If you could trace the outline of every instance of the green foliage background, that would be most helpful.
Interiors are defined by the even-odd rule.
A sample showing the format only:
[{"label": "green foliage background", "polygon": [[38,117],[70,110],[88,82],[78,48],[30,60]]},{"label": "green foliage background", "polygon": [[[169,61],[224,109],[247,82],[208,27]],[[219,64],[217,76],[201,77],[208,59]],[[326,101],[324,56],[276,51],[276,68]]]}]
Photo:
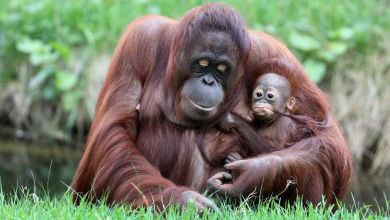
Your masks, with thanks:
[{"label": "green foliage background", "polygon": [[[151,1],[145,0],[122,1],[118,0],[81,0],[75,1],[43,0],[39,1],[29,0],[0,0],[0,116],[2,110],[8,123],[21,129],[33,130],[43,123],[39,116],[34,122],[33,112],[40,112],[51,121],[37,131],[47,133],[53,129],[61,132],[61,137],[69,137],[75,126],[90,120],[94,107],[94,101],[87,97],[85,91],[90,82],[85,73],[87,66],[100,54],[111,54],[122,30],[134,19],[145,14],[159,14],[175,18],[179,18],[188,10],[207,1],[183,0]],[[281,39],[301,60],[311,78],[317,82],[326,82],[327,77],[332,77],[332,68],[339,59],[355,59],[381,49],[382,40],[390,30],[390,2],[385,0],[378,1],[362,0],[350,1],[328,0],[292,0],[288,1],[245,0],[241,1],[224,1],[242,13],[250,28],[267,32]],[[29,105],[10,104],[8,95],[15,88],[23,93],[22,99]],[[1,109],[1,105],[27,109],[17,111],[16,116],[8,115],[9,108]],[[89,116],[79,117],[84,114]]]}]

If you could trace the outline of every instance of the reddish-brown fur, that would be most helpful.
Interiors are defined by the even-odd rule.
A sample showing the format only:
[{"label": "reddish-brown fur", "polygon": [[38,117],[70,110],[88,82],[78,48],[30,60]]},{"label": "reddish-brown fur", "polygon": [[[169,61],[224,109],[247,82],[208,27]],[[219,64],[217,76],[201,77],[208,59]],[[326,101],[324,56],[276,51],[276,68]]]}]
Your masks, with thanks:
[{"label": "reddish-brown fur", "polygon": [[[182,192],[190,189],[200,191],[204,188],[207,180],[215,169],[222,167],[219,162],[217,151],[199,148],[201,142],[215,131],[212,126],[218,123],[221,118],[236,105],[239,98],[240,78],[238,77],[232,89],[226,92],[223,108],[213,119],[199,124],[185,122],[170,114],[175,107],[174,99],[184,79],[174,73],[174,62],[182,46],[187,43],[185,33],[194,31],[194,38],[197,30],[189,30],[189,23],[198,16],[202,16],[205,10],[210,10],[215,18],[240,20],[237,15],[216,4],[211,4],[193,10],[178,21],[159,16],[149,16],[138,19],[129,25],[119,42],[97,104],[95,117],[92,124],[85,150],[71,186],[78,195],[87,195],[90,200],[95,201],[108,192],[108,202],[113,203],[125,202],[134,207],[154,204],[162,207],[170,203],[182,204]],[[318,176],[318,170],[327,178],[324,182],[329,184],[329,191],[349,180],[350,169],[340,169],[347,166],[349,161],[343,162],[348,152],[336,125],[331,131],[322,133],[322,139],[315,137],[301,142],[287,151],[278,152],[280,156],[289,155],[284,163],[288,169],[286,173],[297,174],[303,180],[297,184],[303,187],[312,183],[307,180],[312,176]],[[259,61],[271,58],[285,58],[294,64],[299,64],[292,54],[279,42],[266,34],[251,32],[251,39],[254,49],[251,55],[251,62],[249,66],[255,68]],[[312,111],[302,112],[320,120],[328,114],[327,103],[320,92],[301,71],[295,78],[304,78],[304,84],[299,87],[301,94],[301,101],[306,101],[303,107],[314,106]],[[224,146],[222,151],[225,155],[237,149]],[[241,48],[240,55],[244,62],[246,55],[246,48]],[[318,158],[313,158],[313,153],[325,152]],[[139,115],[135,108],[138,103],[142,103]],[[324,148],[323,139],[330,146]],[[329,160],[331,155],[340,160]],[[302,169],[308,169],[308,174],[303,173]],[[314,169],[309,168],[312,162]],[[326,173],[332,168],[331,173]],[[280,176],[280,181],[285,180]],[[338,191],[343,192],[343,187]],[[313,194],[318,194],[315,189]],[[266,190],[278,190],[270,188]]]}]

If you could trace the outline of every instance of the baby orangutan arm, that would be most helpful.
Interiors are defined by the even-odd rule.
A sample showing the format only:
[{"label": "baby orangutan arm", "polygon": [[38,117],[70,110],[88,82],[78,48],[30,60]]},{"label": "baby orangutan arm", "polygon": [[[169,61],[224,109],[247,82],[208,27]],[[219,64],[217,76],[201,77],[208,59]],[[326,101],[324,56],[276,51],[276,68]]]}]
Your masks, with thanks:
[{"label": "baby orangutan arm", "polygon": [[220,127],[223,131],[237,131],[242,138],[243,138],[245,147],[250,150],[251,154],[255,155],[272,152],[272,149],[269,144],[264,137],[264,136],[259,133],[255,133],[257,132],[244,120],[235,114],[229,113],[223,121],[221,122]]}]

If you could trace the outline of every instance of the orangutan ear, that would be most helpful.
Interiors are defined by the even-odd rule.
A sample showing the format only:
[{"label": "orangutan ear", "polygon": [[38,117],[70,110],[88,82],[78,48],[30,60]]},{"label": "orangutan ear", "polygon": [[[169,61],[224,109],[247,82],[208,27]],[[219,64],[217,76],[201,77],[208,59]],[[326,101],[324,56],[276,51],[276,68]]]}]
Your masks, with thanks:
[{"label": "orangutan ear", "polygon": [[290,111],[294,108],[295,104],[295,97],[290,97],[287,102],[287,107],[288,111]]}]

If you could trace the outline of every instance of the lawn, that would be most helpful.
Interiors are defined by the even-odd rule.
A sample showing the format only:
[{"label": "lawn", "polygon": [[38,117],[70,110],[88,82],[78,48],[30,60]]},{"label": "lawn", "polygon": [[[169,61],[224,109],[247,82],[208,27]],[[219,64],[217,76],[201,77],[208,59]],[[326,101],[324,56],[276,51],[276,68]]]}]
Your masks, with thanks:
[{"label": "lawn", "polygon": [[25,188],[24,190],[18,190],[16,194],[4,196],[4,192],[0,194],[0,219],[235,219],[333,219],[388,219],[390,212],[389,205],[374,213],[369,207],[347,208],[342,204],[338,210],[334,212],[326,208],[321,204],[317,206],[310,205],[305,207],[299,201],[295,206],[282,208],[275,200],[266,201],[260,204],[256,207],[250,206],[244,200],[237,208],[222,202],[217,203],[222,211],[219,213],[212,211],[211,212],[205,211],[202,215],[197,213],[193,207],[189,207],[183,210],[173,207],[168,207],[164,212],[160,212],[154,208],[142,208],[138,210],[132,210],[125,206],[120,206],[110,207],[102,203],[95,205],[83,202],[78,206],[73,205],[70,194],[66,192],[61,198],[51,198],[47,196],[40,197],[33,193],[29,193]]}]

